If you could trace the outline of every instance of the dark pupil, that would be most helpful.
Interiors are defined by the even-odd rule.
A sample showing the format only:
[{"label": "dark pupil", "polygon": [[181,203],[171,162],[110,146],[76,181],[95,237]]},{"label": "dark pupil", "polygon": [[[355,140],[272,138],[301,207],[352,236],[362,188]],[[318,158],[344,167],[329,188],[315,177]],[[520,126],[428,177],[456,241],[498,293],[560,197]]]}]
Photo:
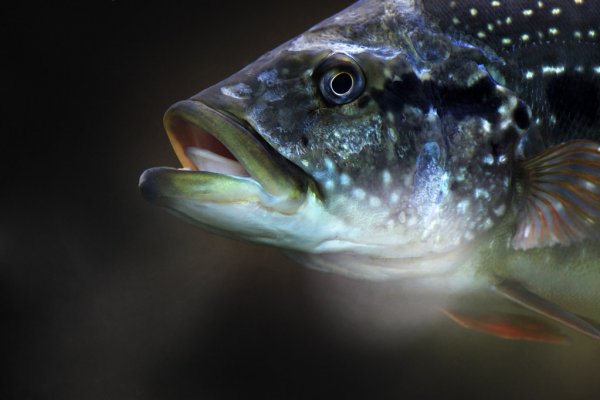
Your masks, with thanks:
[{"label": "dark pupil", "polygon": [[353,85],[353,79],[351,75],[346,72],[342,72],[337,75],[332,79],[331,84],[331,88],[336,95],[343,95],[348,93],[352,89]]}]

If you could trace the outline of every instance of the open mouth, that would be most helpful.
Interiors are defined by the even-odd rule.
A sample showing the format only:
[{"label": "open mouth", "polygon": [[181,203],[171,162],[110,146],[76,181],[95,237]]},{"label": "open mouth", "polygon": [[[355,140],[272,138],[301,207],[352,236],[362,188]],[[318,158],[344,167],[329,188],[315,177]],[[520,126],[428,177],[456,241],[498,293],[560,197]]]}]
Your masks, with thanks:
[{"label": "open mouth", "polygon": [[251,176],[244,167],[224,145],[207,131],[182,118],[169,118],[164,122],[168,124],[167,130],[171,143],[176,154],[184,169],[195,171],[199,171],[216,173],[244,177]]},{"label": "open mouth", "polygon": [[177,198],[190,200],[196,202],[217,202],[221,203],[258,202],[267,207],[286,213],[293,212],[299,208],[303,202],[306,192],[306,181],[290,163],[279,155],[252,130],[230,115],[214,109],[201,102],[193,100],[187,100],[175,104],[165,113],[164,123],[171,143],[183,169],[161,168],[154,168],[144,172],[140,181],[140,187],[147,198],[152,201]]}]

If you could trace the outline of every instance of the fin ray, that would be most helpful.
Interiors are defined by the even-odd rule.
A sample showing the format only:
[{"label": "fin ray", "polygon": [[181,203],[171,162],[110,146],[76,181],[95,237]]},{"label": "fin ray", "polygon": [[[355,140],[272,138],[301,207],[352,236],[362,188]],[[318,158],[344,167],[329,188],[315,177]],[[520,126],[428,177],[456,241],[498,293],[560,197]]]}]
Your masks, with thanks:
[{"label": "fin ray", "polygon": [[600,329],[588,321],[584,318],[563,309],[559,306],[530,291],[516,281],[508,280],[503,280],[494,287],[507,298],[529,309],[571,328],[596,340],[600,340]]},{"label": "fin ray", "polygon": [[519,222],[512,243],[514,248],[524,250],[539,247],[551,246],[556,244],[569,245],[588,239],[599,239],[600,232],[600,144],[586,140],[575,140],[551,148],[539,155],[521,164],[526,176],[526,192],[523,204],[519,213]]}]

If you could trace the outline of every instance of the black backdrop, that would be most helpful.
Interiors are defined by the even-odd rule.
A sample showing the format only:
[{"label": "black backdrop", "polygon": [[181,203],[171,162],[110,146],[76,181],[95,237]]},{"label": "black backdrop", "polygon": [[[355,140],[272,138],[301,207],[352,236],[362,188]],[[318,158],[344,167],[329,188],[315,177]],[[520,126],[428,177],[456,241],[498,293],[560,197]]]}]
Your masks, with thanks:
[{"label": "black backdrop", "polygon": [[0,399],[122,399],[267,398],[594,398],[600,394],[600,346],[578,336],[575,346],[561,347],[503,341],[463,330],[447,320],[436,318],[417,301],[405,298],[392,286],[353,281],[300,268],[273,249],[235,242],[201,232],[144,202],[137,190],[138,176],[146,167],[177,164],[161,125],[165,108],[236,71],[257,56],[345,6],[350,1],[198,1],[187,5],[135,6],[125,1],[101,2],[92,7],[61,8],[35,5],[3,6],[1,107],[2,159],[0,211]]}]

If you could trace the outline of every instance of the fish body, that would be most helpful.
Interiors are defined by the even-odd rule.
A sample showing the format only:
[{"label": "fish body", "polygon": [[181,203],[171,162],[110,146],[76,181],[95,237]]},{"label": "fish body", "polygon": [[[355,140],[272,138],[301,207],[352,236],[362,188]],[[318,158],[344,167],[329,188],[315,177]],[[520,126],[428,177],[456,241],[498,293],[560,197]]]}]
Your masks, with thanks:
[{"label": "fish body", "polygon": [[[165,116],[165,126],[183,169],[155,168],[143,173],[140,184],[145,197],[206,229],[232,237],[280,247],[311,267],[363,279],[403,281],[402,286],[430,293],[447,293],[459,299],[445,312],[460,324],[504,337],[562,342],[564,335],[537,316],[547,317],[597,339],[600,332],[590,320],[600,320],[600,252],[598,245],[600,207],[600,5],[591,0],[531,1],[363,0],[268,53],[233,76],[172,107]],[[485,314],[473,298],[498,298],[499,310]],[[522,308],[506,313],[516,303]]]}]

